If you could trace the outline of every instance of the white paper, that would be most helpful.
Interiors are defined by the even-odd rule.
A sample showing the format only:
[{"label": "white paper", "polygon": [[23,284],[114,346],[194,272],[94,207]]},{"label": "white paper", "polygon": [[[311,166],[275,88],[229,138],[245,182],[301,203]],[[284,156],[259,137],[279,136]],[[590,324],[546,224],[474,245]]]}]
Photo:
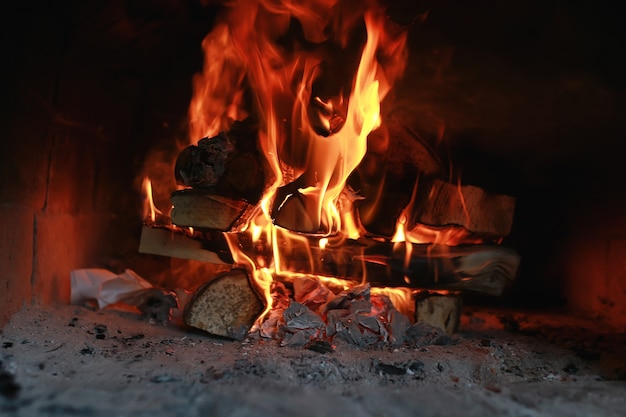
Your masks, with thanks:
[{"label": "white paper", "polygon": [[126,269],[124,273],[118,275],[106,269],[80,269],[71,271],[71,304],[82,304],[89,300],[97,300],[99,308],[103,308],[110,304],[116,303],[127,294],[134,291],[151,288],[151,284],[142,278],[130,269]]}]

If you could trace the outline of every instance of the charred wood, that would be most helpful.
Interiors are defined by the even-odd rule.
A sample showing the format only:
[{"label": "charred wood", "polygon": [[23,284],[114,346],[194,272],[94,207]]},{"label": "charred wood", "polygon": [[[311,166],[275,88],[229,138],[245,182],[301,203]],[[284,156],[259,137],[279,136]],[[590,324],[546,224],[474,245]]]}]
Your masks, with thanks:
[{"label": "charred wood", "polygon": [[222,132],[213,137],[201,139],[198,144],[187,147],[179,155],[176,163],[175,174],[177,182],[190,187],[207,190],[211,193],[233,198],[242,198],[252,202],[258,201],[265,187],[265,168],[264,159],[257,148],[257,139],[258,127],[253,121],[248,120],[241,122],[235,121],[228,132]]},{"label": "charred wood", "polygon": [[[452,246],[381,242],[373,239],[345,240],[335,246],[332,242],[323,249],[317,246],[316,238],[309,237],[298,243],[287,244],[279,243],[281,270],[305,274],[326,276],[361,282],[363,275],[372,286],[387,287],[404,287],[422,289],[467,291],[498,295],[515,279],[521,257],[512,249],[495,245],[472,245]],[[195,231],[193,238],[186,237],[180,232],[143,227],[147,236],[142,236],[141,252],[180,257],[219,263],[233,263],[233,258],[225,239],[214,232]],[[242,251],[258,261],[262,260],[265,265],[270,265],[274,262],[271,246],[265,242],[252,242],[248,235],[239,234],[239,246]],[[279,271],[277,279],[281,279]],[[178,232],[181,236],[174,237]]]}]

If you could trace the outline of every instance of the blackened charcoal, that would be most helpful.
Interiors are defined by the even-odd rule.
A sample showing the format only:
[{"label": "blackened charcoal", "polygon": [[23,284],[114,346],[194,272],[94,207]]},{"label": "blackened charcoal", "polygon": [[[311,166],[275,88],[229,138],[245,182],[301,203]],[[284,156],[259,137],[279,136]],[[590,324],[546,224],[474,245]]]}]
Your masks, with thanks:
[{"label": "blackened charcoal", "polygon": [[308,307],[296,302],[292,302],[288,308],[284,312],[285,326],[288,331],[295,331],[305,329],[318,329],[324,326],[324,323],[320,316],[314,313]]},{"label": "blackened charcoal", "polygon": [[404,362],[388,363],[383,363],[378,360],[374,359],[372,362],[372,367],[373,371],[379,374],[384,375],[418,375],[423,371],[424,363],[420,361],[414,360],[409,360]]},{"label": "blackened charcoal", "polygon": [[443,346],[455,344],[459,343],[459,339],[450,337],[442,330],[424,323],[418,323],[410,327],[409,327],[405,334],[405,343],[414,347],[422,347],[432,345],[438,345]]},{"label": "blackened charcoal", "polygon": [[305,345],[306,348],[315,352],[323,354],[330,353],[334,352],[334,348],[331,343],[325,340],[317,339],[312,341]]},{"label": "blackened charcoal", "polygon": [[10,399],[14,399],[18,397],[21,387],[17,382],[14,375],[6,370],[3,363],[0,360],[0,395],[6,398]]}]

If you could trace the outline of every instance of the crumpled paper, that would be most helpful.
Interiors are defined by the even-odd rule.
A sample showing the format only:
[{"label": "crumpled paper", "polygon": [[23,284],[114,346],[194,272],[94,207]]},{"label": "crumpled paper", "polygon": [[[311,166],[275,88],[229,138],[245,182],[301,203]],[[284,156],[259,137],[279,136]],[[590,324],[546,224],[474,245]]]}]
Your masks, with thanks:
[{"label": "crumpled paper", "polygon": [[120,274],[116,274],[106,269],[79,269],[71,271],[71,304],[83,304],[88,301],[95,300],[98,302],[98,307],[102,309],[110,304],[118,302],[130,293],[140,290],[152,288],[151,284],[129,269]]}]

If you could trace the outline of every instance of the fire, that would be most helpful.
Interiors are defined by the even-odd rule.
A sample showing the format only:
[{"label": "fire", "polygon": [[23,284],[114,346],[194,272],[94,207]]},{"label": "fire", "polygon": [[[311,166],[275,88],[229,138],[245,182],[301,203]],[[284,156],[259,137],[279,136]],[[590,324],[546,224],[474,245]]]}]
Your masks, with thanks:
[{"label": "fire", "polygon": [[142,189],[144,206],[143,209],[143,217],[144,221],[150,221],[153,225],[156,221],[156,216],[157,214],[161,215],[162,213],[155,205],[153,200],[152,181],[147,177],[145,177],[142,182]]},{"label": "fire", "polygon": [[[242,106],[245,92],[253,94],[252,113],[258,116],[261,127],[258,140],[273,177],[245,231],[253,241],[272,252],[271,259],[244,252],[236,235],[227,235],[227,241],[236,263],[247,266],[253,273],[258,288],[264,294],[268,312],[271,307],[271,284],[274,276],[291,279],[299,275],[283,268],[285,252],[302,251],[312,260],[309,238],[274,224],[281,222],[272,218],[275,206],[305,217],[306,232],[319,236],[318,245],[321,250],[343,239],[357,239],[363,232],[352,206],[355,196],[346,192],[346,180],[365,155],[368,135],[381,124],[380,105],[395,80],[404,70],[406,34],[391,34],[386,27],[386,16],[375,2],[364,2],[361,11],[349,10],[335,0],[321,0],[302,3],[287,1],[241,0],[228,5],[215,28],[203,41],[205,60],[203,73],[194,78],[194,94],[189,110],[191,142],[227,129],[231,120],[240,120],[250,112]],[[365,24],[366,37],[352,84],[346,86],[350,91],[338,91],[336,97],[316,97],[313,85],[322,76],[323,48],[305,50],[298,42],[287,47],[279,41],[294,18],[300,23],[306,42],[338,44],[346,49],[357,24]],[[330,134],[320,135],[311,120],[312,102],[324,111],[321,119],[343,108],[342,125],[339,129],[329,118],[321,123]],[[276,201],[278,189],[298,179],[298,190],[281,197],[284,201]],[[378,61],[379,57],[385,58],[385,66]],[[333,282],[347,288],[347,283]],[[319,277],[331,282],[331,277]]]},{"label": "fire", "polygon": [[[266,162],[267,179],[264,191],[247,222],[237,233],[223,233],[234,261],[251,273],[257,290],[265,300],[266,308],[257,321],[257,327],[274,315],[277,283],[292,283],[313,280],[337,294],[367,283],[367,268],[362,264],[362,275],[343,280],[321,269],[326,258],[338,253],[346,242],[352,243],[350,256],[358,262],[365,262],[359,247],[360,239],[388,239],[367,236],[353,203],[363,197],[345,183],[366,155],[369,135],[383,124],[381,106],[396,81],[403,73],[407,57],[406,34],[389,22],[383,6],[375,0],[347,4],[338,0],[309,0],[302,2],[287,0],[234,0],[226,4],[213,29],[202,42],[205,57],[203,71],[193,79],[193,96],[189,108],[189,144],[228,130],[236,122],[250,117],[258,126],[257,145]],[[452,245],[482,242],[461,226],[440,228],[414,223],[412,211],[418,185],[416,181],[411,200],[397,220],[393,252],[404,256],[404,283],[411,285],[408,270],[415,244]],[[410,288],[371,288],[374,312],[388,312],[389,299],[398,311],[413,318],[415,308]],[[348,66],[353,78],[329,89],[319,87],[336,68],[332,66]],[[145,218],[154,223],[160,211],[154,207],[150,180],[145,178],[143,188],[146,197]],[[329,55],[329,51],[340,51],[339,55],[359,54],[345,61]],[[459,181],[458,189],[465,214],[469,216]],[[191,237],[195,233],[192,227],[183,230]]]}]

